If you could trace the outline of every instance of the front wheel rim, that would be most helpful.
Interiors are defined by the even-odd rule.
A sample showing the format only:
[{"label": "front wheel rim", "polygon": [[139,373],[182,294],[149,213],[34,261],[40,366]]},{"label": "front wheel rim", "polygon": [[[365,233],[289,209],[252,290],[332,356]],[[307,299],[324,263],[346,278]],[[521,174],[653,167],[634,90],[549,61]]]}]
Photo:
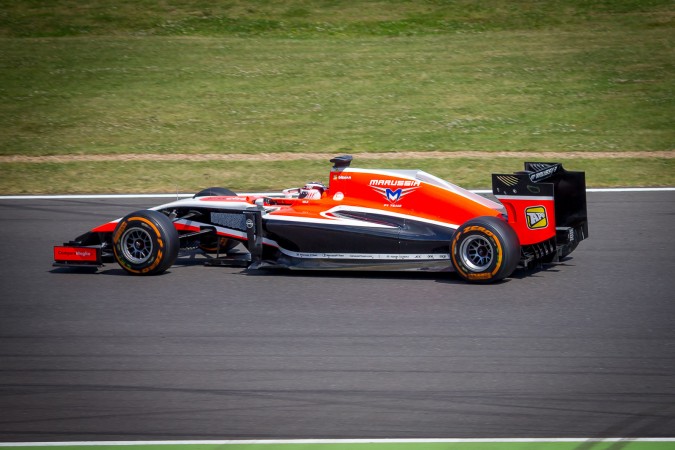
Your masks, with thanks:
[{"label": "front wheel rim", "polygon": [[489,268],[494,258],[494,248],[491,242],[483,236],[473,235],[464,240],[460,247],[460,256],[464,264],[473,272],[482,272]]},{"label": "front wheel rim", "polygon": [[151,257],[153,249],[153,243],[152,236],[145,230],[141,228],[131,228],[124,233],[121,239],[121,247],[124,257],[133,264],[143,264]]}]

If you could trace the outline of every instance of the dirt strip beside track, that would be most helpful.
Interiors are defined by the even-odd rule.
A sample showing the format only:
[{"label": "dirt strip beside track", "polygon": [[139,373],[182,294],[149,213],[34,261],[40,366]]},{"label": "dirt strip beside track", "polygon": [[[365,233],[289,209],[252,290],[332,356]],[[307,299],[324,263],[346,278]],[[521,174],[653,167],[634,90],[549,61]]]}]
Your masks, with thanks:
[{"label": "dirt strip beside track", "polygon": [[[281,153],[233,154],[194,154],[186,153],[164,154],[86,154],[31,156],[21,155],[10,155],[0,156],[0,163],[53,163],[86,162],[154,161],[191,161],[195,162],[206,161],[273,161],[296,160],[328,160],[341,152],[325,153],[301,153],[279,152]],[[391,160],[396,159],[442,159],[475,158],[483,159],[498,158],[510,158],[525,159],[530,158],[558,160],[559,159],[589,159],[658,158],[671,159],[675,158],[675,150],[661,151],[590,152],[533,152],[527,151],[503,152],[473,151],[443,152],[438,151],[430,152],[357,152],[351,153],[355,158],[364,159]]]}]

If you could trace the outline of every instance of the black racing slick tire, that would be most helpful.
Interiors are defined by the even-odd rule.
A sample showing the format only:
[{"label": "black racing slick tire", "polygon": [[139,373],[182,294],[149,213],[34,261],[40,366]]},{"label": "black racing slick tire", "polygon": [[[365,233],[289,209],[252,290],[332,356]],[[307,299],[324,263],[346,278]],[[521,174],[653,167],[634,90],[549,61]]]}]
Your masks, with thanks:
[{"label": "black racing slick tire", "polygon": [[212,196],[237,196],[236,193],[228,189],[220,187],[211,187],[203,190],[195,194],[193,197],[194,198]]},{"label": "black racing slick tire", "polygon": [[519,263],[521,250],[518,237],[514,230],[504,221],[496,217],[485,216],[476,218],[468,221],[459,227],[455,233],[451,245],[451,253],[453,265],[457,273],[465,280],[476,283],[490,283],[499,281],[511,275]]},{"label": "black racing slick tire", "polygon": [[154,210],[141,210],[130,214],[121,219],[114,231],[112,241],[115,259],[122,268],[127,272],[134,275],[157,275],[167,270],[175,261],[178,255],[180,245],[178,233],[171,221],[166,215]]}]

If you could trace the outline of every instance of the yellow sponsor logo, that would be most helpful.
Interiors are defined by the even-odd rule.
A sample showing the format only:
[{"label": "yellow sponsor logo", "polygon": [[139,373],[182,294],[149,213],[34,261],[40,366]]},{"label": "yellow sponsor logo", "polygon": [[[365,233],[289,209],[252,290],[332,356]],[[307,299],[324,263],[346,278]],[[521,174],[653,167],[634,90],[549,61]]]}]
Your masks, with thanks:
[{"label": "yellow sponsor logo", "polygon": [[526,220],[528,228],[533,229],[540,229],[548,227],[547,212],[545,206],[536,206],[534,207],[529,207],[525,209]]}]

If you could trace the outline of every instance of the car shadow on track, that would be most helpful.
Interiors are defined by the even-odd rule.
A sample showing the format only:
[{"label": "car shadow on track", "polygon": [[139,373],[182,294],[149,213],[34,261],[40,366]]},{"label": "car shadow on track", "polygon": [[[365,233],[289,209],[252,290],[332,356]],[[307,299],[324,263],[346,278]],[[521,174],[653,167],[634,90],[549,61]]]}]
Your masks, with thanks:
[{"label": "car shadow on track", "polygon": [[562,262],[547,263],[543,263],[531,268],[517,268],[509,278],[519,280],[536,277],[542,274],[549,273],[556,273],[561,272],[560,267],[572,267],[576,265],[571,263],[573,258],[567,257]]},{"label": "car shadow on track", "polygon": [[[456,285],[468,284],[454,272],[396,271],[354,270],[332,270],[328,269],[306,270],[295,270],[279,268],[249,269],[241,265],[226,266],[220,267],[205,267],[205,269],[226,270],[231,274],[243,275],[251,277],[291,277],[295,279],[317,279],[321,278],[342,279],[408,280],[432,280],[438,283]],[[537,277],[543,273],[560,272],[559,266],[574,266],[570,263],[572,259],[568,257],[563,262],[544,264],[528,269],[520,268],[507,278],[490,284],[496,286],[502,285],[511,281]],[[198,251],[183,251],[172,267],[165,272],[156,276],[168,276],[177,271],[197,266],[206,266],[215,259],[214,256]],[[119,276],[129,274],[114,263],[107,263],[102,267],[54,267],[48,272],[58,274],[93,274]]]}]

